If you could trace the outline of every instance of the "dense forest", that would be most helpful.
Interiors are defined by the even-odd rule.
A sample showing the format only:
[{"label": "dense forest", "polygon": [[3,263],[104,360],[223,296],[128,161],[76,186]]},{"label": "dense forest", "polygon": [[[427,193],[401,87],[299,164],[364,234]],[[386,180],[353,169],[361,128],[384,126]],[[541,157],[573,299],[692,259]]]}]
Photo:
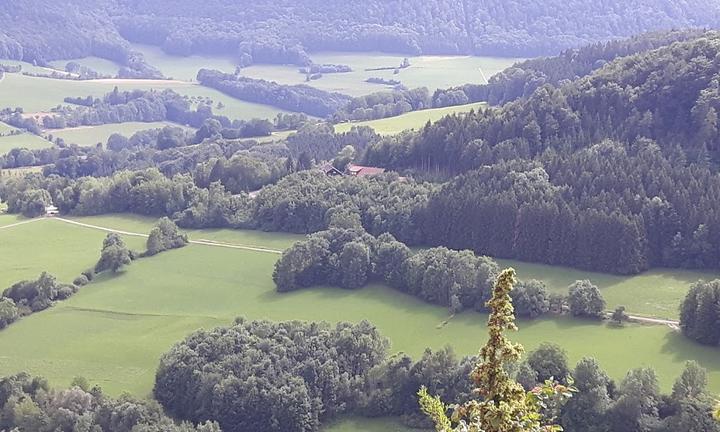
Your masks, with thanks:
[{"label": "dense forest", "polygon": [[140,1],[134,0],[72,0],[61,4],[47,0],[36,1],[22,0],[0,11],[0,57],[43,63],[48,60],[78,58],[93,55],[116,61],[124,66],[120,76],[159,76],[158,72],[147,65],[140,54],[129,49],[127,41],[155,44],[172,54],[230,54],[236,56],[238,64],[271,63],[311,65],[311,51],[329,50],[386,51],[413,54],[466,54],[526,56],[555,53],[563,49],[653,30],[695,27],[714,27],[720,23],[720,6],[712,2],[689,0],[680,5],[668,0],[641,0],[630,4],[616,0],[598,3],[587,0],[559,1],[518,1],[450,2],[445,0],[421,1],[366,2],[305,0],[301,2],[264,0],[250,4],[240,4],[226,0],[205,1],[185,0],[174,2],[170,8],[165,0]]},{"label": "dense forest", "polygon": [[[172,414],[189,421],[217,420],[224,431],[278,432],[283,431],[316,432],[322,424],[341,414],[353,414],[368,417],[399,416],[406,425],[428,428],[432,425],[420,414],[416,393],[424,385],[428,393],[461,404],[475,396],[469,376],[477,359],[470,357],[461,359],[449,348],[433,352],[428,349],[417,361],[404,354],[387,356],[387,342],[370,323],[328,325],[323,323],[249,321],[241,318],[232,326],[194,333],[164,354],[157,372],[154,393],[159,402]],[[583,358],[572,368],[564,351],[556,345],[542,344],[522,361],[510,362],[504,367],[509,379],[515,380],[527,390],[536,389],[548,379],[571,384],[577,389],[568,402],[558,409],[555,420],[569,432],[591,431],[596,432],[717,432],[720,428],[711,416],[713,400],[707,393],[707,372],[694,362],[688,362],[673,386],[671,394],[661,394],[656,373],[651,368],[633,369],[618,383],[610,379],[594,358]]]}]

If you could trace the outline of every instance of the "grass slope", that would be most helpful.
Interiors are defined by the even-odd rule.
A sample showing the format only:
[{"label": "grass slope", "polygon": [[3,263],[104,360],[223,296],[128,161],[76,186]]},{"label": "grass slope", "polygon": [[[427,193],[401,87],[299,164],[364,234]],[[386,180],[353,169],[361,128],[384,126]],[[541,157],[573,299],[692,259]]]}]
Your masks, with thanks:
[{"label": "grass slope", "polygon": [[[427,346],[437,349],[450,343],[460,355],[473,354],[485,338],[485,315],[472,312],[460,314],[442,326],[447,317],[446,311],[380,285],[373,285],[357,291],[319,288],[285,294],[275,293],[271,275],[277,255],[198,245],[191,246],[138,261],[120,275],[102,277],[53,309],[24,319],[0,333],[0,375],[25,370],[47,376],[54,385],[67,385],[74,376],[82,374],[114,395],[126,390],[141,397],[150,393],[159,356],[193,330],[230,323],[238,315],[252,319],[352,321],[369,319],[391,340],[393,351],[402,351],[418,357]],[[629,368],[652,365],[658,372],[663,388],[667,391],[687,360],[694,359],[710,370],[710,389],[720,392],[720,358],[716,349],[699,346],[662,326],[628,326],[619,330],[599,323],[567,319],[549,319],[519,323],[521,331],[513,337],[531,350],[544,341],[556,342],[566,348],[572,363],[584,356],[595,356],[612,377],[621,378]],[[18,261],[37,267],[15,272],[32,274],[54,260],[57,272],[74,275],[94,261],[102,233],[53,221],[42,221],[0,231],[0,254],[19,255]],[[191,238],[211,237],[229,242],[282,247],[296,238],[252,232],[215,230],[191,232]],[[117,225],[120,229],[147,227],[147,219],[119,217]],[[36,243],[22,254],[16,252],[20,240],[10,244],[2,240],[9,234]],[[42,245],[48,250],[47,255],[33,255]],[[112,222],[112,218],[104,217],[95,221]]]},{"label": "grass slope", "polygon": [[482,103],[471,104],[441,108],[414,111],[398,116],[369,121],[340,123],[335,126],[335,130],[340,133],[349,131],[352,127],[359,126],[368,126],[373,128],[378,134],[385,135],[389,135],[396,134],[409,129],[418,129],[423,127],[428,121],[434,122],[450,114],[468,112],[471,110],[476,110],[486,104]]},{"label": "grass slope", "polygon": [[153,80],[95,80],[77,81],[30,77],[17,74],[5,74],[4,78],[0,83],[0,107],[13,107],[20,106],[27,112],[44,112],[64,103],[64,98],[68,96],[88,96],[99,97],[113,90],[116,86],[122,91],[137,89],[145,90],[152,89],[162,90],[168,88],[186,96],[209,98],[213,101],[214,106],[221,101],[226,107],[222,109],[213,108],[215,113],[226,116],[232,119],[273,118],[282,110],[269,106],[242,101],[227,96],[216,90],[188,82]]}]

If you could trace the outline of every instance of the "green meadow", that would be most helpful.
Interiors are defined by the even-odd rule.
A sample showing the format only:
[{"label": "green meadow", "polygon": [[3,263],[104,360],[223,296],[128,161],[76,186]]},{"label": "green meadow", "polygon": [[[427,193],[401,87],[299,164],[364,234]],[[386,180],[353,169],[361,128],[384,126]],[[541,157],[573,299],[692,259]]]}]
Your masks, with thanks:
[{"label": "green meadow", "polygon": [[43,137],[28,133],[24,133],[17,135],[12,135],[0,136],[0,155],[4,154],[15,148],[38,149],[52,147],[52,143],[43,138]]},{"label": "green meadow", "polygon": [[10,149],[17,148],[38,149],[52,146],[52,143],[39,136],[30,133],[10,134],[14,131],[18,131],[18,129],[0,121],[0,155],[7,153]]},{"label": "green meadow", "polygon": [[385,135],[389,135],[396,134],[409,129],[418,129],[423,127],[428,121],[434,122],[450,114],[468,112],[471,110],[476,110],[486,104],[484,102],[441,108],[422,110],[409,112],[398,116],[369,121],[357,122],[348,122],[335,125],[335,130],[340,133],[349,131],[352,127],[359,126],[368,126],[374,129],[378,134]]},{"label": "green meadow", "polygon": [[[124,91],[136,89],[144,90],[157,89],[155,90],[171,89],[183,95],[196,99],[200,98],[212,101],[216,113],[234,119],[273,118],[282,110],[266,105],[251,103],[232,98],[216,90],[188,82],[165,80],[91,80],[79,81],[30,77],[19,74],[5,74],[4,78],[0,83],[0,107],[15,107],[19,105],[28,113],[44,112],[64,103],[64,98],[68,96],[87,96],[100,97],[117,87]],[[216,108],[217,102],[221,102],[226,106],[221,109]]]},{"label": "green meadow", "polygon": [[[389,89],[387,86],[368,83],[364,80],[371,77],[399,80],[407,87],[412,88],[426,86],[432,91],[438,88],[445,88],[470,83],[484,83],[493,75],[512,65],[520,59],[509,58],[466,56],[409,56],[411,66],[394,75],[393,70],[367,71],[365,69],[398,67],[406,56],[380,53],[321,52],[309,54],[314,62],[320,64],[342,64],[350,66],[354,70],[350,73],[326,74],[320,79],[306,82],[305,75],[300,73],[297,66],[260,64],[241,69],[244,75],[253,78],[275,81],[282,84],[307,84],[325,90],[357,96]],[[148,63],[158,68],[165,76],[184,81],[194,81],[200,68],[215,69],[230,73],[234,72],[237,66],[236,60],[229,56],[176,56],[165,53],[158,47],[134,43],[133,48],[143,53]]]},{"label": "green meadow", "polygon": [[88,68],[105,75],[116,76],[118,73],[121,66],[113,61],[102,58],[90,56],[78,59],[53,61],[49,64],[54,68],[60,70],[65,70],[65,66],[70,62],[74,62]]},{"label": "green meadow", "polygon": [[591,272],[569,268],[499,259],[498,262],[503,266],[512,266],[519,270],[522,278],[543,280],[551,292],[566,293],[570,284],[577,280],[588,279],[600,288],[606,301],[609,310],[621,305],[626,307],[630,314],[676,320],[679,316],[679,307],[690,285],[700,279],[711,280],[720,278],[720,273],[705,271],[674,269],[654,269],[635,276],[622,276]]},{"label": "green meadow", "polygon": [[394,70],[367,71],[365,69],[395,67],[399,66],[405,57],[401,55],[396,55],[381,53],[361,53],[323,52],[310,54],[315,63],[346,64],[354,70],[348,73],[324,74],[321,79],[305,82],[305,75],[300,73],[297,66],[271,65],[254,65],[242,69],[242,74],[249,77],[270,80],[285,84],[307,84],[324,90],[338,92],[354,96],[358,96],[386,90],[391,87],[365,82],[370,77],[398,80],[408,88],[427,87],[432,93],[435,89],[462,85],[467,83],[484,84],[490,77],[515,63],[519,59],[507,58],[464,56],[423,56],[409,57],[411,66],[394,74]]},{"label": "green meadow", "polygon": [[[20,321],[0,332],[0,376],[24,370],[46,376],[53,385],[64,386],[80,374],[115,395],[125,391],[142,397],[150,394],[159,357],[175,343],[196,329],[228,324],[241,315],[251,319],[353,321],[368,319],[392,342],[392,351],[401,351],[417,357],[428,347],[438,349],[451,344],[460,355],[472,355],[485,340],[485,315],[473,312],[459,314],[448,321],[447,311],[378,284],[352,291],[321,287],[285,294],[275,293],[271,275],[278,254],[193,244],[185,248],[138,260],[118,275],[103,274],[70,299]],[[628,325],[621,329],[594,322],[562,318],[519,322],[520,331],[512,336],[530,351],[544,341],[556,342],[566,349],[572,363],[584,356],[595,356],[612,377],[619,379],[631,368],[650,365],[657,370],[663,389],[668,391],[686,360],[695,359],[710,371],[710,390],[720,393],[720,357],[717,349],[702,347],[663,326]],[[104,232],[46,219],[0,230],[0,287],[48,270],[66,282],[96,262]],[[234,230],[191,230],[190,238],[283,249],[300,236]],[[153,220],[145,218],[118,216],[79,218],[83,223],[110,226],[129,231],[148,232]],[[332,426],[339,432],[357,430],[351,418]],[[391,420],[377,420],[377,432],[398,430]],[[142,251],[143,238],[127,237],[131,247]],[[1,225],[13,224],[18,218],[0,215]],[[523,266],[518,266],[520,277],[527,277]]]},{"label": "green meadow", "polygon": [[45,132],[56,137],[63,138],[66,143],[73,143],[82,146],[93,146],[99,143],[105,144],[110,136],[116,132],[129,138],[135,133],[144,130],[162,128],[168,126],[180,126],[186,128],[184,126],[170,122],[127,122],[116,124],[107,124],[95,126],[84,126],[73,128],[54,130],[48,130]]},{"label": "green meadow", "polygon": [[183,56],[175,56],[164,53],[160,47],[150,45],[138,44],[132,44],[133,49],[137,50],[143,54],[147,63],[155,67],[163,73],[166,77],[178,80],[187,81],[195,81],[199,70],[203,68],[208,69],[215,69],[228,73],[232,73],[235,71],[237,64],[230,56],[205,56],[201,55]]}]

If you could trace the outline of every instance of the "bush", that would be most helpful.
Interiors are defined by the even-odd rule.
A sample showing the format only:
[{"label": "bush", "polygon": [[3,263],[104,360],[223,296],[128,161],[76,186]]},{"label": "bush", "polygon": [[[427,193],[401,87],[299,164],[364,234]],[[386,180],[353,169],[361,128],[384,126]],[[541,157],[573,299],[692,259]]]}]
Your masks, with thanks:
[{"label": "bush", "polygon": [[87,285],[90,281],[86,275],[84,274],[79,275],[81,276],[76,277],[73,281],[73,285],[78,286],[78,287]]}]

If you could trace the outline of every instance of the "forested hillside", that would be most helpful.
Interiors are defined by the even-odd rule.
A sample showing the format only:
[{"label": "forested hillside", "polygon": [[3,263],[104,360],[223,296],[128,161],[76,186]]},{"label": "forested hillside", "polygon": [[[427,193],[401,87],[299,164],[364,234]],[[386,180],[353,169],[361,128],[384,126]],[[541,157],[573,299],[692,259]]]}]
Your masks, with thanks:
[{"label": "forested hillside", "polygon": [[168,53],[187,55],[193,53],[219,53],[236,55],[240,63],[284,63],[307,64],[310,58],[309,52],[322,50],[381,51],[433,54],[475,54],[513,56],[530,56],[556,53],[562,49],[653,30],[676,28],[717,27],[720,23],[720,4],[700,0],[686,0],[681,3],[670,0],[640,0],[630,3],[617,0],[529,1],[490,0],[481,2],[436,0],[384,1],[354,2],[346,0],[327,2],[317,0],[236,2],[228,0],[181,0],[170,3],[166,0],[104,0],[97,2],[74,0],[62,2],[19,0],[0,10],[0,57],[19,58],[39,61],[93,55],[113,59],[125,65],[128,55],[125,40],[159,45]]}]

